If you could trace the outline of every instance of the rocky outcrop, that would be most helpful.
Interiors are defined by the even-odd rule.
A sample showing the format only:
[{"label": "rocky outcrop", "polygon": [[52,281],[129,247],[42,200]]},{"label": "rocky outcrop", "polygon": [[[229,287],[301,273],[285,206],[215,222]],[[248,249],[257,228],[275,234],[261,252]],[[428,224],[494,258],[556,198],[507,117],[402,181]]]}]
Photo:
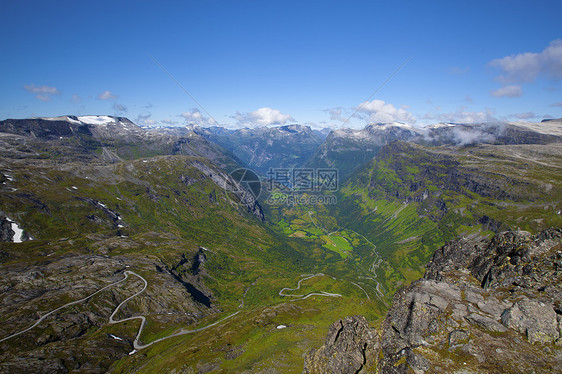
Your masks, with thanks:
[{"label": "rocky outcrop", "polygon": [[202,266],[207,260],[207,258],[205,254],[206,249],[204,247],[200,247],[199,249],[193,258],[192,267],[191,265],[191,270],[194,275],[198,275],[201,270],[202,270]]},{"label": "rocky outcrop", "polygon": [[[325,345],[309,353],[305,360],[305,373],[336,372],[356,372],[358,360],[353,361],[348,357],[358,357],[358,342],[369,341],[367,347],[377,347],[365,357],[366,361],[376,360],[376,369],[365,365],[360,370],[371,370],[382,373],[512,373],[562,372],[562,229],[551,229],[535,235],[525,232],[502,232],[491,239],[475,236],[454,240],[436,251],[423,278],[400,290],[395,294],[392,305],[381,328],[379,342],[366,339],[364,330],[355,329],[356,324],[338,321],[330,329]],[[355,361],[355,366],[342,364]]]},{"label": "rocky outcrop", "polygon": [[560,243],[562,236],[562,230],[547,230],[536,236],[532,236],[527,232],[505,232],[494,237],[484,251],[480,254],[476,255],[468,266],[473,276],[480,280],[484,288],[496,287],[515,285],[521,288],[530,288],[536,290],[546,285],[545,283],[550,281],[550,277],[555,275],[560,266],[558,253],[550,250],[555,247],[561,250]]},{"label": "rocky outcrop", "polygon": [[556,312],[551,306],[525,298],[516,302],[512,307],[505,310],[501,316],[502,323],[506,326],[526,335],[528,340],[532,343],[540,342],[541,343],[550,343],[557,340],[559,336],[559,332]]},{"label": "rocky outcrop", "polygon": [[4,217],[0,216],[0,242],[12,242],[15,233],[12,229],[12,223]]},{"label": "rocky outcrop", "polygon": [[562,270],[557,263],[562,256],[562,231],[553,229],[534,235],[524,232],[503,232],[488,240],[473,237],[453,241],[437,251],[429,264],[424,278],[397,292],[382,328],[379,367],[381,373],[468,372],[549,372],[562,370],[561,356],[560,303],[562,292]]},{"label": "rocky outcrop", "polygon": [[373,369],[374,359],[374,354],[377,348],[378,343],[376,334],[374,330],[368,326],[366,319],[362,316],[354,316],[339,320],[330,326],[325,344],[318,349],[314,349],[309,352],[305,358],[304,373],[310,374],[317,373],[321,374],[336,373],[346,374],[349,373],[362,373],[367,372]]}]

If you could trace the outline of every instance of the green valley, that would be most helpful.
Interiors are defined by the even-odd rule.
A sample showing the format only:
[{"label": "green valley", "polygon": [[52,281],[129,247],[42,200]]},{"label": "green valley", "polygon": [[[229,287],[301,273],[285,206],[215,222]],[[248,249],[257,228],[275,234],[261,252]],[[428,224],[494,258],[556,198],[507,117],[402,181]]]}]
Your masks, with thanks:
[{"label": "green valley", "polygon": [[[131,128],[124,119],[116,118],[102,131],[95,125],[81,125],[78,136],[72,118],[51,123],[34,120],[19,128],[4,122],[4,148],[0,162],[0,209],[4,236],[11,238],[0,244],[2,303],[0,371],[19,372],[39,371],[52,372],[77,371],[126,373],[181,372],[259,372],[275,366],[283,372],[302,372],[304,355],[323,344],[327,326],[350,315],[363,315],[371,328],[381,328],[397,291],[424,276],[426,265],[437,250],[452,239],[484,240],[508,228],[535,234],[549,227],[562,227],[562,184],[561,179],[562,143],[506,145],[499,144],[426,146],[399,140],[379,147],[376,156],[341,175],[338,191],[308,192],[292,203],[288,192],[268,191],[254,197],[237,177],[246,174],[228,172],[245,167],[241,161],[220,147],[194,133],[171,135]],[[31,136],[40,128],[48,133],[41,139]],[[130,151],[137,141],[143,144],[136,153]],[[23,230],[16,241],[15,225]],[[57,130],[63,136],[50,136],[48,132]],[[263,173],[262,188],[268,185]],[[86,133],[89,146],[83,146]]]}]

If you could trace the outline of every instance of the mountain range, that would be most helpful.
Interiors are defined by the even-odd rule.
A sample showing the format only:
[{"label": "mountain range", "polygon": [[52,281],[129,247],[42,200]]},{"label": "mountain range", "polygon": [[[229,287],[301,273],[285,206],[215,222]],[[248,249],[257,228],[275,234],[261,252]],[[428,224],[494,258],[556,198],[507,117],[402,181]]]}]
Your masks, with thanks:
[{"label": "mountain range", "polygon": [[304,125],[291,125],[272,127],[247,128],[232,130],[217,126],[204,128],[193,124],[183,127],[164,127],[150,128],[151,131],[184,136],[190,133],[195,133],[212,142],[220,145],[234,154],[248,166],[264,174],[270,168],[321,167],[331,167],[338,168],[343,176],[347,176],[357,168],[375,157],[381,147],[394,141],[400,140],[428,146],[455,145],[459,146],[481,144],[548,144],[562,141],[561,120],[550,120],[537,124],[521,122],[485,124],[463,124],[441,123],[420,128],[401,123],[384,123],[370,124],[362,129],[345,128],[314,130]]},{"label": "mountain range", "polygon": [[[327,133],[302,125],[233,129],[200,126],[143,128],[120,116],[64,116],[52,118],[8,119],[0,122],[0,373],[257,372],[353,373],[358,372],[405,373],[436,372],[559,372],[562,328],[559,279],[562,269],[562,120],[537,123],[468,124],[437,124],[421,128],[399,123],[371,124],[362,129],[335,129]],[[265,190],[270,170],[338,170],[338,187],[328,191],[287,192],[283,187],[252,194],[239,170],[253,169]],[[284,200],[292,193],[301,200]]]}]

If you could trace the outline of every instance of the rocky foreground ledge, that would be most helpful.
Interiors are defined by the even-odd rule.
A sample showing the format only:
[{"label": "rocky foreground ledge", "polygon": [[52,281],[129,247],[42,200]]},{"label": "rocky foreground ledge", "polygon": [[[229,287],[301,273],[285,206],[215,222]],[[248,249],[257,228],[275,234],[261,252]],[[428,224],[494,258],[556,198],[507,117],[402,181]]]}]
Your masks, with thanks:
[{"label": "rocky foreground ledge", "polygon": [[305,359],[304,373],[531,373],[562,372],[562,229],[551,229],[535,235],[524,232],[503,232],[490,239],[464,238],[450,242],[435,253],[423,278],[398,291],[380,331],[370,328],[363,316],[349,317],[332,324],[325,345],[310,352]]}]

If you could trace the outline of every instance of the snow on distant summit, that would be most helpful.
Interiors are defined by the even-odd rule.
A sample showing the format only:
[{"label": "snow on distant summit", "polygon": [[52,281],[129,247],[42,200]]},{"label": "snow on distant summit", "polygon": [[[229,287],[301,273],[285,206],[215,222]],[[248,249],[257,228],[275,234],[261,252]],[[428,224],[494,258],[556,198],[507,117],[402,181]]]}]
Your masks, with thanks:
[{"label": "snow on distant summit", "polygon": [[66,115],[68,116],[50,117],[39,117],[37,118],[49,121],[64,121],[69,122],[73,124],[80,125],[94,125],[101,126],[114,125],[118,125],[126,127],[130,124],[134,125],[131,121],[125,118],[120,117],[116,117],[104,115],[88,115],[80,116]]},{"label": "snow on distant summit", "polygon": [[399,122],[393,122],[389,123],[370,123],[362,129],[341,128],[332,131],[332,138],[347,138],[368,140],[377,143],[381,142],[385,144],[393,140],[407,140],[419,134],[420,130],[411,125]]},{"label": "snow on distant summit", "polygon": [[114,118],[107,116],[80,116],[76,118],[79,120],[77,121],[79,121],[86,124],[101,125],[106,125],[110,123],[115,121]]}]

